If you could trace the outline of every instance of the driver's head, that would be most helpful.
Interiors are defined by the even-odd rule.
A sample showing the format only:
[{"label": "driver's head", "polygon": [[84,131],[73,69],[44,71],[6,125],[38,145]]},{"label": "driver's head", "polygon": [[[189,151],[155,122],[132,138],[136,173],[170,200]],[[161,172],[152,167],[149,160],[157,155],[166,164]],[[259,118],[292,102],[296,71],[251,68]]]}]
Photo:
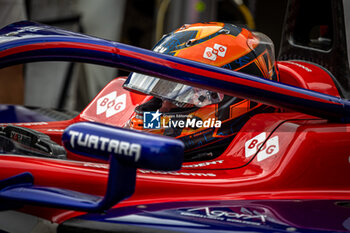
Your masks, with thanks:
[{"label": "driver's head", "polygon": [[[135,116],[130,122],[130,127],[136,129],[179,138],[185,143],[187,155],[185,159],[190,160],[212,158],[217,153],[222,142],[229,141],[252,115],[268,110],[267,106],[247,100],[229,96],[214,92],[137,73],[131,73],[124,85],[127,89],[153,96],[151,100],[138,106],[135,110]],[[154,47],[154,51],[237,71],[257,76],[263,78],[277,80],[277,73],[275,67],[273,42],[266,36],[231,24],[211,22],[186,25],[164,36]],[[160,125],[145,125],[143,117],[152,112],[161,112]]]}]

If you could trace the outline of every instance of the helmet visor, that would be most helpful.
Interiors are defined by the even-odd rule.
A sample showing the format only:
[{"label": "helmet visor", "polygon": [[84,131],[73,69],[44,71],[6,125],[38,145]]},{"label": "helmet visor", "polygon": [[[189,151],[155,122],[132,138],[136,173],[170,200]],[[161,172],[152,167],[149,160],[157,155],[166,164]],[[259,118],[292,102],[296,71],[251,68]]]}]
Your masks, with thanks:
[{"label": "helmet visor", "polygon": [[198,88],[193,87],[179,83],[174,82],[142,74],[136,73],[132,73],[124,84],[124,87],[133,90],[137,91],[163,99],[169,100],[181,108],[185,104],[192,104],[198,107],[202,107],[208,105],[218,103],[223,99],[224,95],[214,92]]}]

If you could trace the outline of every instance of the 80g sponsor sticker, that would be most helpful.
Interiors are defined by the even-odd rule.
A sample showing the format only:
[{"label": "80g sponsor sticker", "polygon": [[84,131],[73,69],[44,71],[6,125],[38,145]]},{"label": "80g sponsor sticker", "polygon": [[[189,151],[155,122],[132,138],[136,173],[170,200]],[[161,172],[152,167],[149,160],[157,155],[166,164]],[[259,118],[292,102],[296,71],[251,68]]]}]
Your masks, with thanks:
[{"label": "80g sponsor sticker", "polygon": [[117,96],[117,91],[114,91],[102,97],[97,100],[97,107],[96,114],[99,115],[105,112],[106,112],[106,117],[108,118],[122,111],[126,108],[126,94],[121,94],[123,95]]},{"label": "80g sponsor sticker", "polygon": [[266,138],[266,133],[264,132],[252,138],[245,143],[245,157],[248,158],[254,155],[260,149],[259,153],[257,155],[257,161],[261,161],[266,159],[278,153],[279,149],[279,137],[275,136],[269,139],[265,142]]}]

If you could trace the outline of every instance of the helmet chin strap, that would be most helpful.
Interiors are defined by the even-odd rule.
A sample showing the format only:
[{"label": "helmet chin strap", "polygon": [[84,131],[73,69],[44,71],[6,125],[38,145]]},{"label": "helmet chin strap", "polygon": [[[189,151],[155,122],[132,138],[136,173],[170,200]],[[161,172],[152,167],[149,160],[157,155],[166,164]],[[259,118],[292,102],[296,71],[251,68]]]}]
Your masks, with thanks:
[{"label": "helmet chin strap", "polygon": [[[175,104],[171,101],[167,100],[162,100],[162,105],[159,109],[160,112],[165,113],[170,113],[172,109],[179,108],[179,106]],[[195,106],[193,104],[183,103],[181,106],[181,108],[191,108]]]},{"label": "helmet chin strap", "polygon": [[159,109],[160,112],[165,113],[171,112],[171,109],[176,108],[177,108],[177,106],[171,102],[167,100],[163,100],[162,105]]}]

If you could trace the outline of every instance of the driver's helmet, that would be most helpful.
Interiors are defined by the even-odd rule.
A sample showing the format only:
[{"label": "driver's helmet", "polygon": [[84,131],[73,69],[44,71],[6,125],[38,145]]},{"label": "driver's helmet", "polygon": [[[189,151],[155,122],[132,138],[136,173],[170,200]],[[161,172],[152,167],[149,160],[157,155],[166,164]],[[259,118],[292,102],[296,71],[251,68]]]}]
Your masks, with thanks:
[{"label": "driver's helmet", "polygon": [[[128,124],[129,128],[175,137],[183,141],[185,145],[185,161],[204,160],[213,158],[221,154],[247,120],[255,114],[275,110],[271,107],[245,99],[225,95],[218,92],[214,92],[137,73],[131,73],[123,86],[129,90],[150,95],[152,98],[135,108],[135,114]],[[268,79],[277,80],[277,74],[275,64],[273,43],[266,35],[248,30],[231,24],[211,22],[186,25],[164,36],[154,47],[154,51],[237,71]]]}]

